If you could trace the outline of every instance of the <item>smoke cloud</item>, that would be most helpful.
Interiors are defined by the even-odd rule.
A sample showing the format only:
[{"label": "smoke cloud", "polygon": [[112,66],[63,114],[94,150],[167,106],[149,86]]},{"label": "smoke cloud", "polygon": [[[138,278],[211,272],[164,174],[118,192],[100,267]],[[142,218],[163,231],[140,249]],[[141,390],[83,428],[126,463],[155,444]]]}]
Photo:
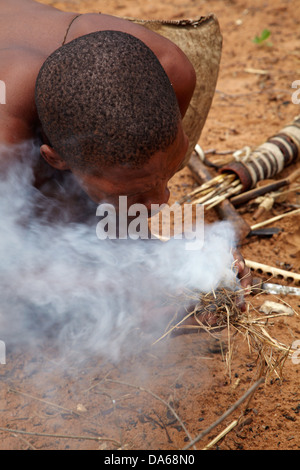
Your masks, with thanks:
[{"label": "smoke cloud", "polygon": [[[8,347],[26,343],[32,348],[49,338],[66,350],[75,346],[80,361],[97,352],[117,361],[120,354],[129,353],[136,347],[131,334],[143,331],[142,325],[147,315],[151,324],[150,313],[163,304],[167,294],[173,294],[185,287],[192,289],[197,288],[206,292],[220,285],[227,285],[233,281],[231,249],[235,243],[234,233],[229,224],[222,222],[206,227],[204,247],[198,251],[186,251],[184,240],[171,240],[166,243],[153,240],[98,240],[96,233],[97,217],[93,205],[79,206],[79,191],[69,174],[66,186],[55,183],[55,197],[50,195],[52,188],[45,185],[43,193],[33,187],[33,168],[39,157],[39,149],[34,141],[22,145],[0,148],[0,217],[1,221],[0,244],[1,273],[0,282],[0,340],[5,341]],[[162,334],[166,325],[165,318],[156,318],[152,323],[156,334]],[[69,211],[72,202],[80,214],[85,210],[90,215],[82,220]]]}]

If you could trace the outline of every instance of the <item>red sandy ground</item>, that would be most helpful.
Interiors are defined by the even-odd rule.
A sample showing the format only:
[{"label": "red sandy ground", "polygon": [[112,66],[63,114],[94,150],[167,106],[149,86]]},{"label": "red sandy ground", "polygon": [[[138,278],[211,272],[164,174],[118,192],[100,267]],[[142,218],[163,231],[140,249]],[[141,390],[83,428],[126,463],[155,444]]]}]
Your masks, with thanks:
[{"label": "red sandy ground", "polygon": [[[75,366],[70,370],[48,351],[41,351],[40,356],[32,358],[29,351],[9,358],[8,365],[0,367],[1,387],[1,426],[35,433],[109,438],[117,442],[73,439],[1,432],[0,449],[166,449],[173,450],[182,449],[189,440],[181,424],[161,401],[149,392],[154,393],[173,407],[193,438],[210,425],[246,392],[257,377],[256,354],[248,351],[246,341],[239,335],[233,338],[233,354],[230,381],[223,355],[214,349],[212,342],[205,333],[173,337],[144,352],[143,356],[133,357],[119,363],[109,363],[101,357],[94,357],[82,368]],[[213,148],[219,151],[239,149],[246,145],[253,147],[260,144],[299,114],[299,106],[291,102],[291,83],[300,78],[300,35],[298,19],[299,1],[277,0],[268,1],[224,0],[213,1],[173,0],[162,2],[146,0],[113,0],[109,2],[90,0],[57,2],[43,1],[69,11],[98,12],[149,19],[167,19],[194,18],[212,12],[218,16],[224,40],[223,52],[217,91],[200,142],[204,150]],[[288,359],[284,365],[282,382],[275,378],[260,386],[245,411],[245,403],[196,446],[201,449],[235,419],[241,419],[241,424],[235,428],[213,448],[236,450],[280,449],[295,450],[300,448],[299,418],[300,414],[299,366]],[[300,216],[277,223],[284,231],[270,239],[253,239],[241,248],[246,258],[300,272]],[[278,340],[288,344],[300,338],[300,317],[296,315],[275,319],[269,331]],[[171,186],[174,200],[193,187],[194,182],[187,168],[173,178]],[[271,32],[271,46],[254,44],[252,39],[267,27]],[[298,297],[281,297],[298,312],[300,305]],[[258,308],[265,300],[278,300],[270,295],[262,295],[253,301]],[[284,209],[282,205],[274,208],[268,216],[278,214]],[[245,211],[244,216],[248,223],[253,224],[252,213]],[[265,74],[249,73],[249,68],[266,70]],[[121,384],[107,382],[106,378],[126,383]],[[289,167],[282,175],[288,174],[293,170]],[[213,156],[214,162],[221,158]]]}]

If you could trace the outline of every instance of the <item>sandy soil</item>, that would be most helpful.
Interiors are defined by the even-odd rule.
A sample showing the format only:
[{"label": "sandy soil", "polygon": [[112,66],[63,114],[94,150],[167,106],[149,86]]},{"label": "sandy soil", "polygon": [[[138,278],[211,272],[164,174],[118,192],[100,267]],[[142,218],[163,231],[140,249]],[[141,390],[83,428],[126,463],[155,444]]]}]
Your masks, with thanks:
[{"label": "sandy soil", "polygon": [[[24,431],[29,434],[1,431],[0,449],[166,449],[173,450],[182,449],[189,441],[188,433],[194,438],[218,418],[246,392],[259,375],[255,353],[248,350],[247,343],[241,335],[232,337],[231,378],[226,363],[227,335],[221,336],[224,351],[206,333],[185,335],[169,338],[167,342],[146,350],[143,354],[117,363],[95,356],[82,368],[74,364],[70,370],[49,348],[32,357],[30,350],[14,352],[0,369],[1,385],[1,427]],[[215,96],[200,142],[204,150],[213,149],[220,151],[239,149],[246,145],[253,147],[263,142],[299,114],[299,106],[291,102],[291,83],[300,78],[300,34],[297,13],[300,1],[278,0],[266,1],[228,0],[204,1],[183,0],[149,1],[112,0],[108,2],[93,0],[55,2],[44,0],[44,2],[69,11],[88,12],[101,11],[115,15],[154,19],[194,18],[212,11],[218,17],[224,41],[220,73]],[[240,423],[211,449],[234,450],[280,449],[295,450],[300,448],[299,414],[300,410],[299,379],[300,366],[288,358],[284,364],[282,381],[273,376],[259,387],[250,402],[246,402],[196,445],[200,450],[235,419]],[[245,258],[284,268],[300,273],[300,216],[275,223],[284,230],[271,238],[253,238],[244,243],[242,250]],[[276,339],[290,345],[300,338],[299,297],[286,296],[281,298],[297,311],[293,316],[274,318],[269,330]],[[186,169],[174,177],[171,186],[174,200],[194,186],[190,171]],[[271,31],[270,44],[257,45],[251,40],[266,27]],[[266,300],[279,300],[270,295],[264,294],[248,301],[258,308]],[[253,213],[245,206],[242,214],[251,225]],[[275,215],[288,206],[276,205],[267,216]],[[295,196],[284,202],[299,204],[300,198]],[[225,156],[209,155],[212,161],[219,162]],[[283,176],[289,174],[294,168],[284,170]],[[172,413],[170,407],[176,411],[179,420]],[[264,70],[255,73],[249,69]]]}]

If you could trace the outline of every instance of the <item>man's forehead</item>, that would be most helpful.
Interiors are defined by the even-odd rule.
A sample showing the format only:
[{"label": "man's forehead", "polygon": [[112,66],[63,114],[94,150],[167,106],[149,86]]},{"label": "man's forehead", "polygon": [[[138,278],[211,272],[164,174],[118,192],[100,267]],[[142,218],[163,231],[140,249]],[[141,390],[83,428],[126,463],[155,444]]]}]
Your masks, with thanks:
[{"label": "man's forehead", "polygon": [[167,151],[158,152],[155,154],[141,167],[136,168],[127,166],[118,166],[110,168],[103,172],[102,173],[102,178],[115,183],[122,184],[125,186],[136,181],[136,183],[145,184],[149,183],[154,185],[161,180],[166,178],[180,166],[185,157],[185,152],[187,145],[185,145],[184,134],[180,131],[175,141],[169,148]]},{"label": "man's forehead", "polygon": [[183,163],[188,146],[188,140],[181,126],[179,126],[179,131],[173,144],[165,151],[160,151],[155,154],[141,167],[117,166],[113,167],[101,168],[98,175],[77,174],[87,191],[93,194],[95,199],[99,199],[106,196],[132,195],[144,193],[155,189],[163,184],[166,184],[179,169]]},{"label": "man's forehead", "polygon": [[118,194],[122,191],[124,195],[130,192],[137,192],[149,190],[159,183],[160,180],[164,179],[165,171],[158,165],[149,167],[148,166],[138,169],[123,167],[115,167],[103,173],[101,177],[90,177],[90,184],[96,186],[101,185],[102,190],[110,194]]}]

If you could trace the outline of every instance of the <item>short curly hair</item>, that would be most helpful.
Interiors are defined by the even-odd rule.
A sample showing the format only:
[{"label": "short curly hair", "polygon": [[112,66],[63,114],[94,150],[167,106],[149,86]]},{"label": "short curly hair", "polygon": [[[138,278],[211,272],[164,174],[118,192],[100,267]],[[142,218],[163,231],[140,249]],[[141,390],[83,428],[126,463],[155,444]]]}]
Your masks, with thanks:
[{"label": "short curly hair", "polygon": [[176,96],[167,74],[154,53],[142,41],[127,33],[109,30],[91,33],[80,37],[54,51],[45,61],[38,74],[35,90],[35,100],[40,121],[44,132],[51,145],[57,152],[71,167],[87,172],[94,172],[104,167],[116,165],[127,165],[135,168],[143,166],[155,152],[166,150],[175,140],[178,130],[180,112]]}]

